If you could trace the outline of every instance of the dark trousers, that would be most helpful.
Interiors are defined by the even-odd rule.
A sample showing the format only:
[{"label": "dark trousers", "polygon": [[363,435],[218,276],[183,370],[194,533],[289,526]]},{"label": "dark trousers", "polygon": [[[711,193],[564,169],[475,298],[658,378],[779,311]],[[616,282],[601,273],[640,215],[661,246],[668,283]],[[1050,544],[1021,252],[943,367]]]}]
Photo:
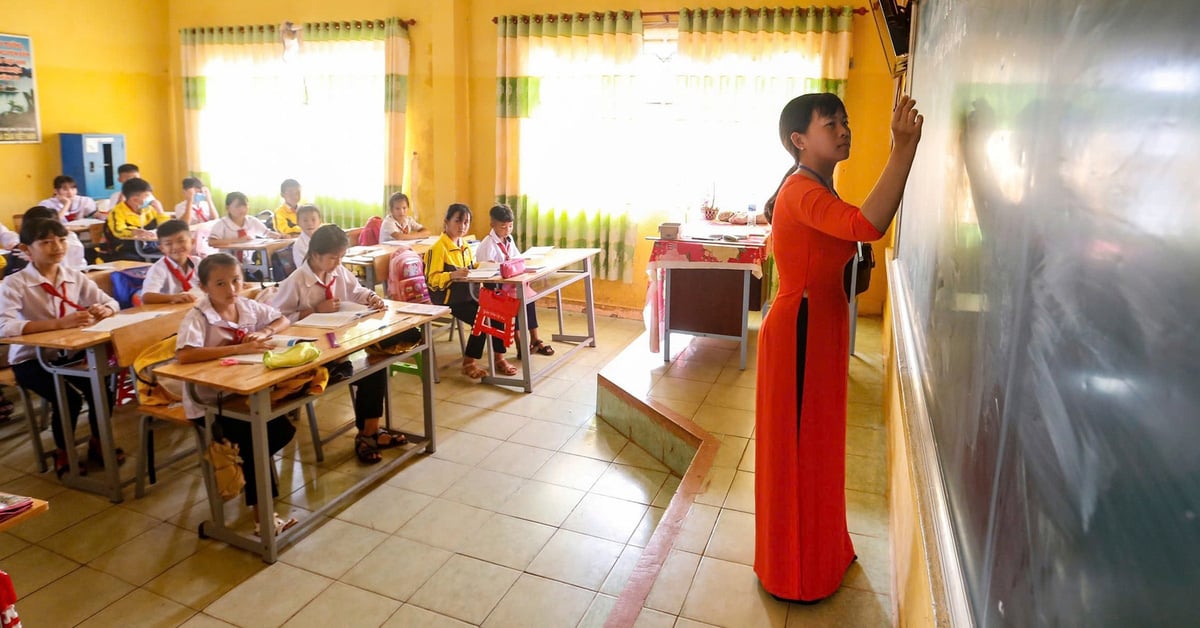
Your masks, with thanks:
[{"label": "dark trousers", "polygon": [[358,380],[355,384],[354,408],[356,427],[362,431],[366,419],[382,418],[383,414],[384,398],[388,382],[386,370],[382,370]]},{"label": "dark trousers", "polygon": [[[478,302],[472,300],[449,304],[453,316],[470,326],[474,325],[479,306]],[[469,336],[466,345],[466,357],[477,359],[482,358],[486,338],[484,334]],[[492,335],[492,344],[493,350],[497,355],[505,353],[506,350],[502,340]]]},{"label": "dark trousers", "polygon": [[[12,366],[17,383],[25,390],[31,391],[48,401],[51,409],[51,424],[54,441],[58,450],[65,450],[67,446],[60,420],[60,410],[55,389],[53,375],[46,371],[37,359],[31,359]],[[76,427],[83,400],[87,401],[88,409],[88,421],[94,438],[98,437],[98,422],[95,403],[92,398],[91,382],[88,378],[78,377],[65,377],[66,401],[68,405],[67,412],[72,430]]]},{"label": "dark trousers", "polygon": [[[247,506],[255,506],[258,502],[251,425],[251,423],[218,415],[213,438],[225,438],[239,447],[246,484],[245,489],[245,502]],[[285,415],[271,420],[267,423],[268,451],[272,457],[288,444],[294,437],[296,429]],[[270,464],[271,478],[272,498],[278,497],[278,482],[274,465]]]}]

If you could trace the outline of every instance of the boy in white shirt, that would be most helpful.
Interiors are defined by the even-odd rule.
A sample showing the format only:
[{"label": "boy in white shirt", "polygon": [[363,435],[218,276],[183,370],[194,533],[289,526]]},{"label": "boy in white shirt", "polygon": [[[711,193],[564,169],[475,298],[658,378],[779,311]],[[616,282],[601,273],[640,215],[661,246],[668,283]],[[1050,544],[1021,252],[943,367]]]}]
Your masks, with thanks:
[{"label": "boy in white shirt", "polygon": [[[204,295],[198,299],[181,324],[176,342],[178,362],[182,364],[217,360],[239,354],[263,353],[273,348],[269,339],[289,326],[288,321],[275,308],[238,295],[242,288],[242,271],[236,259],[228,254],[216,253],[200,262],[197,272],[199,283]],[[245,502],[254,512],[255,532],[259,534],[258,499],[252,434],[249,423],[217,415],[213,438],[226,438],[239,446],[245,480]],[[274,417],[266,425],[268,453],[272,457],[292,440],[296,430],[287,417]],[[220,392],[204,387],[194,387],[199,400],[193,398],[189,389],[185,386],[183,400],[186,417],[194,421],[203,421],[205,414],[204,404],[216,405]],[[295,518],[283,519],[274,514],[274,529],[276,534],[296,524]],[[278,495],[277,479],[272,472],[271,483],[273,497]]]},{"label": "boy in white shirt", "polygon": [[181,220],[190,225],[213,221],[218,218],[216,211],[211,202],[211,194],[200,179],[189,177],[184,179],[182,184],[185,199],[175,206],[173,215],[175,219]]},{"label": "boy in white shirt", "polygon": [[380,241],[395,240],[412,240],[424,238],[430,235],[429,230],[415,220],[411,213],[409,199],[407,195],[401,192],[395,192],[388,200],[389,215],[383,219],[380,229]]},{"label": "boy in white shirt", "polygon": [[[67,250],[67,229],[56,219],[35,218],[23,220],[20,236],[20,248],[31,261],[25,268],[0,282],[0,334],[7,337],[88,326],[117,312],[119,307],[116,301],[80,272],[63,265]],[[60,478],[68,469],[67,446],[59,416],[61,412],[53,378],[42,366],[33,347],[13,344],[9,350],[9,359],[18,385],[45,398],[51,409],[51,425],[57,449],[55,467]],[[92,436],[89,442],[88,460],[102,464],[97,418],[90,380],[85,377],[65,377],[66,409],[72,428],[76,425],[83,401],[87,402]],[[123,462],[124,452],[118,448],[118,463]]]},{"label": "boy in white shirt", "polygon": [[[497,205],[492,207],[489,213],[492,229],[480,242],[476,250],[475,257],[477,261],[501,262],[520,257],[521,253],[511,236],[514,224],[514,215],[507,205]],[[526,310],[529,329],[531,353],[547,356],[554,355],[554,348],[539,339],[535,302],[527,303]]]},{"label": "boy in white shirt", "polygon": [[[271,304],[293,323],[315,312],[337,312],[342,301],[357,303],[377,310],[385,308],[383,300],[374,292],[360,285],[354,275],[340,263],[349,244],[346,233],[336,225],[323,225],[312,234],[311,247],[306,257],[293,273],[281,282]],[[359,460],[365,464],[374,464],[383,460],[378,450],[400,446],[406,442],[405,435],[382,428],[379,422],[383,415],[383,403],[387,388],[387,376],[384,370],[358,380],[354,403],[354,411],[359,432],[355,440],[355,450]]]},{"label": "boy in white shirt", "polygon": [[94,200],[89,197],[78,195],[76,181],[68,175],[58,175],[53,182],[55,192],[53,196],[42,201],[39,205],[56,211],[60,220],[64,223],[83,218],[92,217],[96,212],[96,205]]},{"label": "boy in white shirt", "polygon": [[311,236],[322,224],[322,217],[318,207],[310,204],[300,205],[296,212],[296,216],[301,232],[292,246],[292,252],[295,265],[298,270],[303,265],[309,249]]},{"label": "boy in white shirt", "polygon": [[194,302],[201,292],[196,274],[201,258],[189,255],[193,247],[193,242],[188,224],[180,220],[169,220],[157,228],[158,245],[164,256],[153,264],[147,272],[143,285],[143,304],[181,303]]}]

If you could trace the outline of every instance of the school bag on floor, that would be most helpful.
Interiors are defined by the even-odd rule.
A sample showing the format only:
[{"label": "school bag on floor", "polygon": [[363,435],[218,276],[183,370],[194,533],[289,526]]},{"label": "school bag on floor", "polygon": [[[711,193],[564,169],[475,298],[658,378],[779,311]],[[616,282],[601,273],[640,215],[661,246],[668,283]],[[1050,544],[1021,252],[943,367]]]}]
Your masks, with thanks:
[{"label": "school bag on floor", "polygon": [[380,234],[382,219],[380,216],[371,216],[368,220],[359,234],[358,241],[358,246],[371,246],[378,245],[380,241]]}]

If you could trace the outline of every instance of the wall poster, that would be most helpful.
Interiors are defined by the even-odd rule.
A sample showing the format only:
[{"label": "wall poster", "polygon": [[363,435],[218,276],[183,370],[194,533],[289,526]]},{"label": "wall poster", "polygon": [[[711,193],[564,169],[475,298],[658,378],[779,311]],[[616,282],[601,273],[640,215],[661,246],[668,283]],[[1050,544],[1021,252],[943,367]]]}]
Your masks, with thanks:
[{"label": "wall poster", "polygon": [[30,37],[0,33],[0,143],[39,143],[41,139],[39,115],[35,93],[32,44]]}]

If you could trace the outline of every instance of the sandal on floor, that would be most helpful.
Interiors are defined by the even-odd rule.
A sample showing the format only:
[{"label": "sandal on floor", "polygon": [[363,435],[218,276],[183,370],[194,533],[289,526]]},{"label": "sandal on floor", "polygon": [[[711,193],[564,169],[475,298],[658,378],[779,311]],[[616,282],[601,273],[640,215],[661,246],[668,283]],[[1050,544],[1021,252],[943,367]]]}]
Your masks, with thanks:
[{"label": "sandal on floor", "polygon": [[[407,444],[407,438],[403,433],[382,427],[379,427],[375,433],[365,436],[372,441],[378,450],[388,449],[398,447]],[[380,436],[386,437],[388,439],[386,443],[380,443]]]},{"label": "sandal on floor", "polygon": [[540,340],[538,340],[531,343],[530,348],[531,354],[537,354],[545,356],[552,356],[555,352],[554,348]]},{"label": "sandal on floor", "polygon": [[382,459],[376,440],[376,434],[368,435],[360,433],[355,438],[355,452],[360,462],[369,465],[379,463]]},{"label": "sandal on floor", "polygon": [[[277,536],[284,531],[289,529],[298,523],[297,519],[291,518],[284,520],[276,513],[272,513],[274,521],[274,527],[275,535]],[[261,537],[259,522],[256,520],[254,527],[254,535]]]},{"label": "sandal on floor", "polygon": [[[89,440],[88,455],[88,462],[96,465],[103,469],[104,462],[98,438],[93,437]],[[126,462],[126,452],[118,446],[115,450],[115,456],[119,467]]]},{"label": "sandal on floor", "polygon": [[495,367],[498,373],[508,376],[516,375],[518,369],[502,357],[498,357],[495,361]]},{"label": "sandal on floor", "polygon": [[474,361],[469,364],[463,364],[461,370],[463,375],[471,379],[477,380],[487,375],[487,371],[479,367]]}]

